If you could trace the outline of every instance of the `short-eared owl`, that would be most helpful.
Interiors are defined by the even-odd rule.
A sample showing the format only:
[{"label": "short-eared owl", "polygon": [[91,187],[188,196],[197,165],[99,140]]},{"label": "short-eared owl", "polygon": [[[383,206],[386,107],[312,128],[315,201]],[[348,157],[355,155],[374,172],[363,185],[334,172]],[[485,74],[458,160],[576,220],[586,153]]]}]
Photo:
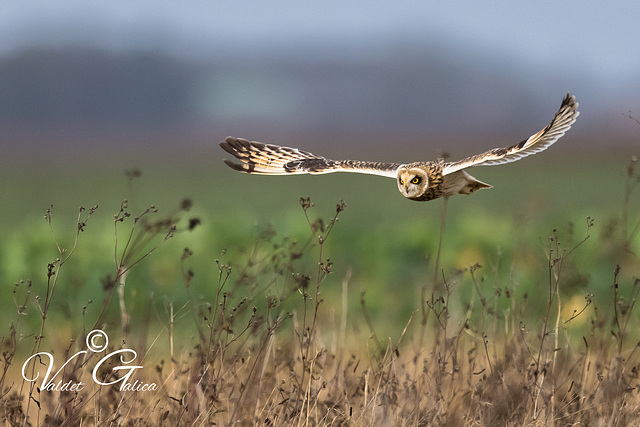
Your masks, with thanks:
[{"label": "short-eared owl", "polygon": [[247,173],[273,175],[308,174],[318,174],[338,172],[348,172],[380,175],[396,179],[399,191],[407,198],[418,201],[426,201],[457,194],[470,194],[479,189],[492,187],[468,174],[464,169],[480,165],[494,165],[512,162],[547,149],[568,131],[579,115],[578,106],[574,96],[567,93],[558,111],[550,124],[540,131],[520,143],[502,148],[498,148],[455,162],[446,162],[442,160],[403,164],[345,160],[335,161],[298,149],[245,140],[240,138],[228,137],[219,145],[226,151],[239,159],[242,163],[234,163],[225,159],[226,164],[236,170]]}]

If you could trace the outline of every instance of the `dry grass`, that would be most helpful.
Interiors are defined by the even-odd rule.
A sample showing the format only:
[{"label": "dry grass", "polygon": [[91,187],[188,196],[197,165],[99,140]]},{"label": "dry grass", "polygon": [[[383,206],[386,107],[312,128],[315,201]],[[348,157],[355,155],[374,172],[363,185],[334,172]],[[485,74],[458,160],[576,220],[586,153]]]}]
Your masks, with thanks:
[{"label": "dry grass", "polygon": [[[185,249],[182,260],[187,307],[175,307],[170,303],[160,332],[154,336],[150,319],[132,326],[125,293],[128,272],[179,231],[196,226],[197,219],[181,225],[180,215],[191,206],[185,201],[180,212],[159,219],[153,207],[133,218],[125,202],[115,217],[114,272],[104,280],[104,301],[95,321],[77,331],[77,340],[66,343],[49,343],[62,384],[85,384],[81,391],[45,391],[40,381],[27,382],[20,375],[24,363],[27,377],[43,376],[49,361],[42,353],[47,320],[60,272],[74,253],[57,246],[59,257],[48,266],[47,285],[42,297],[27,283],[17,284],[13,292],[18,314],[3,339],[0,415],[6,425],[467,425],[640,425],[640,357],[632,326],[640,279],[623,277],[619,266],[612,266],[610,301],[596,301],[587,293],[583,307],[563,316],[563,284],[570,279],[570,259],[592,235],[593,219],[587,218],[585,237],[565,250],[554,229],[547,245],[548,279],[537,298],[546,298],[545,315],[536,319],[526,314],[527,298],[515,298],[515,284],[495,286],[491,296],[477,264],[447,279],[436,264],[433,279],[421,286],[423,299],[395,340],[380,340],[362,294],[362,312],[357,316],[368,331],[358,334],[347,319],[349,275],[342,280],[342,306],[326,307],[322,299],[323,285],[331,273],[332,261],[326,258],[324,246],[346,205],[341,201],[329,222],[309,217],[313,205],[308,198],[300,201],[310,231],[309,240],[301,246],[265,231],[241,267],[225,265],[224,254],[216,260],[217,272],[209,301],[190,295],[194,272],[189,269],[190,249]],[[121,391],[122,382],[99,386],[91,375],[101,356],[90,351],[71,357],[87,347],[85,340],[91,329],[104,328],[116,293],[120,331],[108,331],[122,340],[112,341],[107,350],[135,349],[138,360],[112,358],[96,374],[101,383],[122,380],[128,371],[110,369],[130,362],[145,366],[130,377],[158,389],[151,391]],[[630,251],[638,234],[640,219],[628,207],[640,178],[634,161],[630,163],[618,245],[621,266],[638,260]],[[39,307],[42,320],[38,333],[24,333],[21,318],[31,305]],[[176,326],[177,317],[191,315],[195,342]],[[310,257],[318,262],[314,275],[299,275],[296,264]],[[573,322],[588,316],[591,328],[584,336],[572,334]],[[474,287],[470,299],[462,305],[456,295],[465,279]],[[80,210],[76,242],[95,211]],[[498,298],[509,303],[506,309],[494,303]],[[168,348],[159,350],[158,340],[168,341]],[[24,353],[42,357],[19,358]],[[34,346],[25,351],[31,338]]]}]

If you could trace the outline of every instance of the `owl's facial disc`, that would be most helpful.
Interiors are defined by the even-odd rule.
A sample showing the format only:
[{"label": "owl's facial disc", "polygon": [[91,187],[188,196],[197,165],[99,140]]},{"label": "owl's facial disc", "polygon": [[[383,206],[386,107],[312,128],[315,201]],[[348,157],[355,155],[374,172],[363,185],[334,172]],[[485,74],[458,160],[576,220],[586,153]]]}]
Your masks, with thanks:
[{"label": "owl's facial disc", "polygon": [[399,191],[407,198],[416,198],[422,194],[428,186],[428,178],[422,169],[418,168],[401,168],[398,170],[397,181]]}]

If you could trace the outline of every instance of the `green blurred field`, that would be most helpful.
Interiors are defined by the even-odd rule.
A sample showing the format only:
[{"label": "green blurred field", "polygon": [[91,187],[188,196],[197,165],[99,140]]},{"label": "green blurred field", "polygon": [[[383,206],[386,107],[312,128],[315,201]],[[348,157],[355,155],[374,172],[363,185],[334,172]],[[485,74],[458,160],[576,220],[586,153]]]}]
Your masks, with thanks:
[{"label": "green blurred field", "polygon": [[[146,152],[120,159],[116,156],[76,162],[72,156],[8,164],[0,171],[3,189],[0,279],[6,296],[11,295],[13,285],[21,280],[33,280],[33,293],[44,293],[46,267],[58,254],[43,214],[52,203],[54,232],[62,247],[71,248],[78,207],[100,206],[80,237],[78,248],[65,268],[51,315],[69,328],[82,322],[82,307],[92,300],[85,318],[95,317],[102,294],[100,279],[114,271],[114,217],[123,199],[129,199],[131,213],[141,212],[152,203],[158,207],[160,216],[173,212],[183,198],[190,198],[195,205],[185,217],[198,217],[203,224],[191,232],[180,233],[132,270],[127,286],[135,316],[152,294],[159,320],[168,300],[182,306],[186,298],[180,263],[182,248],[189,247],[194,253],[186,265],[195,272],[193,291],[204,298],[211,296],[215,269],[214,259],[226,248],[225,261],[239,271],[247,261],[247,253],[265,229],[276,231],[275,242],[286,238],[304,244],[311,236],[298,199],[308,195],[315,204],[309,216],[330,220],[340,199],[348,203],[322,254],[334,263],[331,276],[322,289],[328,308],[340,303],[342,281],[349,269],[349,316],[360,317],[360,291],[365,290],[369,312],[383,336],[397,334],[419,304],[420,288],[432,279],[440,228],[441,200],[425,203],[410,202],[399,195],[392,179],[348,174],[289,177],[247,176],[228,169],[221,162],[224,153],[215,147],[198,152],[150,156]],[[556,151],[542,154],[514,164],[473,169],[473,175],[495,187],[470,196],[456,196],[449,200],[440,268],[456,288],[460,299],[468,298],[471,287],[469,273],[455,273],[479,262],[489,295],[493,288],[512,287],[520,299],[527,292],[533,315],[544,307],[548,293],[547,241],[555,227],[565,248],[585,237],[587,215],[595,219],[592,238],[572,256],[574,280],[563,291],[566,297],[608,293],[618,254],[606,246],[620,236],[608,234],[620,216],[624,196],[625,172],[632,153],[622,152],[605,155],[570,155]],[[14,299],[5,297],[1,303],[3,325],[11,321],[16,313]],[[296,267],[303,274],[314,275],[317,255],[312,251]],[[142,176],[129,183],[124,173],[135,166],[142,171]],[[624,277],[638,276],[638,262],[623,269]],[[640,205],[637,194],[629,211],[637,218]],[[29,315],[30,322],[39,323],[38,315]],[[252,295],[260,303],[264,295]],[[286,286],[284,277],[279,285]]]},{"label": "green blurred field", "polygon": [[[391,411],[399,421],[409,416],[484,419],[488,426],[505,417],[572,417],[579,420],[613,418],[636,378],[633,344],[640,339],[637,329],[627,328],[640,285],[639,239],[637,233],[625,251],[625,240],[640,223],[640,170],[627,174],[632,152],[579,156],[550,151],[511,165],[474,169],[472,174],[495,188],[448,200],[441,256],[436,270],[444,200],[417,203],[402,198],[391,179],[345,174],[319,176],[273,177],[242,175],[223,166],[221,151],[213,147],[198,152],[168,153],[128,152],[81,159],[70,153],[3,162],[0,261],[0,318],[3,322],[4,372],[2,378],[6,419],[83,418],[88,424],[122,416],[130,420],[181,420],[185,413],[227,425],[233,419],[298,419],[314,389],[314,401],[324,409],[313,413],[367,425]],[[64,354],[83,348],[83,335],[95,327],[106,330],[113,348],[136,348],[146,369],[137,378],[164,384],[156,394],[115,392],[115,387],[98,387],[92,397],[65,407],[66,393],[48,394],[27,386],[19,369],[33,352],[52,351],[59,367]],[[127,273],[123,299],[103,288],[116,276],[116,258],[133,247],[126,243],[135,218],[153,204],[159,212],[146,215],[150,222],[168,218],[179,226],[173,237],[162,243],[166,228],[134,252],[133,260],[144,258]],[[311,223],[329,224],[341,199],[347,203],[321,251],[298,200],[308,196],[315,205],[307,211]],[[48,263],[60,271],[48,310],[43,307],[54,280],[47,280]],[[546,398],[548,394],[571,403],[528,412]],[[603,399],[595,393],[604,377],[618,400]],[[315,303],[320,261],[332,271],[319,285],[320,304]],[[88,372],[83,365],[69,366],[66,378],[86,378]],[[129,219],[115,223],[123,199],[128,199]],[[79,206],[97,206],[91,217],[81,211],[82,232],[77,232]],[[227,283],[223,280],[219,263],[233,267]],[[131,317],[130,329],[124,328],[120,302]],[[450,395],[444,401],[435,383],[444,384]],[[192,217],[202,224],[190,232],[185,228]],[[44,216],[52,203],[52,233]],[[179,208],[187,197],[194,204],[186,213]],[[131,180],[125,174],[136,167],[143,174]],[[65,250],[60,268],[56,242]],[[623,414],[637,413],[631,399]],[[617,265],[620,269],[615,293],[612,286]],[[36,344],[45,312],[43,340]],[[266,405],[252,413],[253,399]],[[371,373],[380,386],[365,384]],[[262,397],[243,390],[262,390]],[[423,310],[430,318],[421,325]],[[636,190],[625,197],[629,184]],[[438,416],[431,409],[442,404]],[[570,406],[585,401],[585,408]],[[193,253],[184,259],[185,247]]]}]

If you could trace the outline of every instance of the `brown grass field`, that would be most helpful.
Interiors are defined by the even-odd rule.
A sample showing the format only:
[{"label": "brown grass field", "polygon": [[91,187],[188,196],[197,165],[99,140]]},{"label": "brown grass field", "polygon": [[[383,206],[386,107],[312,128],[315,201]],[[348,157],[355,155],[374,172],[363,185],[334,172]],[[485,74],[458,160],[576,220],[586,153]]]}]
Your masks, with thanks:
[{"label": "brown grass field", "polygon": [[[517,265],[529,256],[525,246],[501,255],[506,264],[471,261],[461,268],[450,265],[451,258],[442,253],[442,241],[448,242],[443,222],[423,271],[408,293],[414,304],[385,323],[386,314],[396,302],[362,291],[354,301],[351,269],[336,271],[333,246],[346,206],[340,201],[329,218],[318,218],[312,201],[301,197],[297,215],[305,220],[306,237],[283,236],[266,227],[241,253],[221,253],[203,279],[192,263],[194,252],[185,247],[179,261],[179,289],[165,297],[142,291],[140,284],[148,279],[139,267],[160,255],[165,244],[201,225],[187,215],[192,203],[185,199],[177,210],[164,216],[154,206],[135,214],[125,201],[113,217],[115,269],[100,278],[101,289],[80,309],[62,304],[67,271],[83,251],[84,232],[92,227],[96,208],[81,209],[75,223],[75,238],[63,245],[58,242],[54,210],[45,215],[58,256],[47,264],[44,282],[21,281],[2,293],[13,301],[5,306],[8,320],[2,338],[0,417],[6,425],[136,425],[308,425],[401,426],[590,425],[615,426],[640,425],[640,334],[633,328],[637,318],[635,305],[640,289],[637,254],[640,219],[634,207],[640,175],[634,158],[626,170],[624,193],[617,222],[610,222],[606,233],[593,233],[599,224],[589,217],[569,233],[553,229],[544,245],[543,271],[536,271],[535,282],[523,291]],[[594,250],[610,268],[597,293],[583,292],[584,272],[591,258],[579,254]],[[92,330],[108,330],[108,345],[104,335],[92,335]],[[445,219],[447,204],[441,204]]]}]

